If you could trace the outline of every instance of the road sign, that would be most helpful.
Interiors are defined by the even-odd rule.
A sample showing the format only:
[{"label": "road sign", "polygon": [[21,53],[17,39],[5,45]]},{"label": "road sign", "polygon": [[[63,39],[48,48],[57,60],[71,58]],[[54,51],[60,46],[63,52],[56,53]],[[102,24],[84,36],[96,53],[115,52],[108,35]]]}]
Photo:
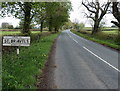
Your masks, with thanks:
[{"label": "road sign", "polygon": [[4,36],[3,39],[3,46],[30,46],[30,37],[25,37],[27,36],[23,37],[25,36]]}]

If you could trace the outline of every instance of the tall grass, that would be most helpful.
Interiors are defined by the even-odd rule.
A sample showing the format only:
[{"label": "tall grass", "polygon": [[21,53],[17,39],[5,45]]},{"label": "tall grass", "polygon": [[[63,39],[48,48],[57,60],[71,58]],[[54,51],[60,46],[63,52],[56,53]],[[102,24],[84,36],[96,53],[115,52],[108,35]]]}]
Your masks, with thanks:
[{"label": "tall grass", "polygon": [[18,55],[16,55],[16,51],[13,52],[8,54],[4,54],[3,57],[2,61],[3,63],[2,62],[3,70],[3,78],[2,76],[3,82],[2,81],[3,87],[3,89],[35,89],[36,87],[35,85],[36,81],[36,77],[37,75],[42,73],[42,70],[45,64],[48,57],[48,54],[50,50],[54,40],[58,35],[59,34],[54,34],[44,37],[40,37],[42,38],[37,41],[33,42],[30,47],[21,47],[20,50],[20,54]]}]

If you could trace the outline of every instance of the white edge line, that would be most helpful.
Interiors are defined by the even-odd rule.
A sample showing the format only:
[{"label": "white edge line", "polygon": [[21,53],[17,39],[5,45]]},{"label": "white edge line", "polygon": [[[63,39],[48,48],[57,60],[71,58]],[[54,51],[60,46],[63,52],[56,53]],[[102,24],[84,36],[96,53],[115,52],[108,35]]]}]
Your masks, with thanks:
[{"label": "white edge line", "polygon": [[77,43],[79,42],[77,41],[73,38],[67,33],[72,39],[74,41]]},{"label": "white edge line", "polygon": [[117,71],[120,72],[120,70],[115,67],[100,57],[85,47],[83,45],[83,48],[89,52],[102,61]]},{"label": "white edge line", "polygon": [[[120,72],[120,70],[115,67],[100,57],[85,47],[83,45],[83,48],[89,52],[96,57],[108,65],[117,71]],[[78,42],[67,33],[77,44]]]}]

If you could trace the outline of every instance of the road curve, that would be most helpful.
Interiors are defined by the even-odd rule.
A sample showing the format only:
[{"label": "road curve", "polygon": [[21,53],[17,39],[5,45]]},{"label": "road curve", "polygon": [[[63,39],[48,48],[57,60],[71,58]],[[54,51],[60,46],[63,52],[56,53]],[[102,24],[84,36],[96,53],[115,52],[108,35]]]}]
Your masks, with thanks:
[{"label": "road curve", "polygon": [[110,49],[101,45],[85,39],[74,34],[68,30],[66,30],[62,32],[57,41],[55,57],[55,63],[57,67],[56,66],[55,75],[55,83],[58,89],[118,89],[118,75],[119,71],[118,66],[118,54],[117,52]]}]

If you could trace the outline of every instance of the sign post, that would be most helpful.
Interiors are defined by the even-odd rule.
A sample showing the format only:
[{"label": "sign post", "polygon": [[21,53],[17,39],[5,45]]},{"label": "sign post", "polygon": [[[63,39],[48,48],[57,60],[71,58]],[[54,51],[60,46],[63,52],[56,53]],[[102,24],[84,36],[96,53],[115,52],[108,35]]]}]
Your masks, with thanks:
[{"label": "sign post", "polygon": [[19,55],[19,47],[17,47],[17,55]]},{"label": "sign post", "polygon": [[17,48],[17,56],[20,52],[19,51],[19,47],[22,46],[30,46],[30,37],[26,36],[25,37],[23,36],[4,36],[3,39],[3,46],[16,46]]}]

